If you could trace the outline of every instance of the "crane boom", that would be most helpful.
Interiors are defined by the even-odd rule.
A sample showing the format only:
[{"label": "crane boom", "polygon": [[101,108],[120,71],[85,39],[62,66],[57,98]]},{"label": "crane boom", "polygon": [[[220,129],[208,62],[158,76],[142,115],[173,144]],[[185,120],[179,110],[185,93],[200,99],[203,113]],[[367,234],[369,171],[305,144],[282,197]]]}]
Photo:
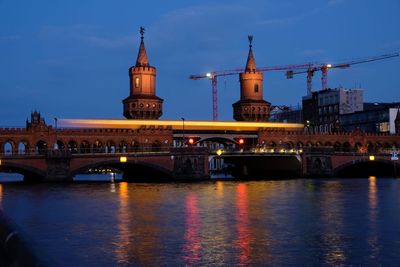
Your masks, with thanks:
[{"label": "crane boom", "polygon": [[[322,75],[321,79],[322,83],[322,90],[327,88],[328,79],[327,81],[328,70],[334,68],[340,68],[342,69],[347,68],[353,65],[386,59],[399,56],[399,53],[390,53],[381,55],[357,59],[333,64],[323,63],[315,63],[295,64],[272,66],[268,66],[257,68],[257,71],[261,72],[270,71],[279,71],[286,70],[286,77],[289,79],[293,78],[293,75],[304,73],[307,73],[307,95],[310,96],[312,92],[312,81],[315,71],[321,71]],[[218,86],[217,77],[233,75],[245,72],[245,68],[236,69],[217,71],[213,71],[206,74],[194,75],[189,76],[189,78],[194,80],[206,78],[210,79],[212,82],[212,95],[213,117],[214,122],[218,120]]]}]

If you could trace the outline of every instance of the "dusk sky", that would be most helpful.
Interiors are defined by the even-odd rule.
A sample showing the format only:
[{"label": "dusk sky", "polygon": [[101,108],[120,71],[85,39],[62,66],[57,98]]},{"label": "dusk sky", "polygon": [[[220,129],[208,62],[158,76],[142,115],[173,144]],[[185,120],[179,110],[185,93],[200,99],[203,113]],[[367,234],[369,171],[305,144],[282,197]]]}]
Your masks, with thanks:
[{"label": "dusk sky", "polygon": [[[149,63],[157,68],[157,95],[165,100],[162,119],[212,120],[211,84],[209,80],[190,80],[188,75],[205,73],[209,71],[241,68],[245,66],[248,49],[247,35],[254,35],[253,49],[257,67],[315,62],[339,62],[400,51],[400,0],[375,1],[371,0],[268,0],[236,1],[232,0],[174,1],[91,0],[73,1],[49,0],[0,0],[0,107],[1,115],[0,126],[23,126],[31,111],[39,110],[48,123],[53,123],[53,118],[122,118],[122,100],[129,95],[129,83],[128,68],[135,64],[140,40],[139,27],[146,27],[145,42]],[[328,86],[351,88],[361,86],[364,90],[364,102],[400,102],[400,57],[357,65],[343,70],[339,69],[331,70],[328,76]],[[288,81],[283,72],[265,72],[264,77],[264,99],[275,105],[298,105],[306,91],[306,77],[303,73]],[[239,99],[239,83],[237,75],[219,78],[219,120],[232,120],[232,104]],[[314,80],[314,90],[321,88],[320,73],[316,73]]]}]

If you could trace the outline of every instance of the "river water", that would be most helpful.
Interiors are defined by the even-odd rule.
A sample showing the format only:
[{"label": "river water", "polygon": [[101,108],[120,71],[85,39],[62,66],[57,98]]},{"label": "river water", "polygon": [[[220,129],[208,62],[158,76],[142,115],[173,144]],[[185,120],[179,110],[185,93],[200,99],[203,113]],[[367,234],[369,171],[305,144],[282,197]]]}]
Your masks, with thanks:
[{"label": "river water", "polygon": [[3,183],[0,188],[0,204],[5,213],[26,232],[40,249],[61,266],[293,266],[344,265],[363,266],[367,265],[398,266],[400,259],[400,180],[370,177],[365,179],[306,179],[267,181],[222,181],[191,183],[176,183],[156,184],[116,182],[79,182],[68,184],[48,184],[28,185],[21,183]]}]

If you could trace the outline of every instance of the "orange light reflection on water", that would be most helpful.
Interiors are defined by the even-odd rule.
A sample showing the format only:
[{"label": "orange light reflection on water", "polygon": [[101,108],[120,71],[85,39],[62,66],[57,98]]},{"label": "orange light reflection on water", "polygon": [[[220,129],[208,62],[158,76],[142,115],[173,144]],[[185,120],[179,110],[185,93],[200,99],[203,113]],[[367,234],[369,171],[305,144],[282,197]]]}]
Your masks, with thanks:
[{"label": "orange light reflection on water", "polygon": [[198,200],[196,193],[191,192],[186,196],[185,205],[185,212],[186,214],[185,219],[186,223],[185,232],[184,238],[185,242],[183,249],[183,254],[182,258],[184,261],[186,266],[194,266],[199,264],[201,260],[201,242],[199,234],[201,226],[200,225],[199,215]]},{"label": "orange light reflection on water", "polygon": [[130,231],[130,226],[131,224],[129,216],[129,210],[128,205],[129,197],[128,182],[120,182],[119,187],[118,194],[120,203],[119,210],[117,214],[118,220],[118,235],[116,245],[116,249],[115,253],[118,264],[129,263],[128,248],[130,244],[130,236],[131,238]]},{"label": "orange light reflection on water", "polygon": [[243,265],[247,264],[251,253],[250,248],[250,236],[249,223],[248,204],[247,185],[243,183],[237,184],[236,195],[236,220],[237,238],[234,243],[238,253],[237,257],[239,262],[238,261],[238,265]]},{"label": "orange light reflection on water", "polygon": [[370,176],[369,179],[369,189],[368,193],[369,209],[369,221],[370,227],[368,239],[368,243],[370,247],[371,251],[372,252],[368,254],[371,259],[375,259],[378,256],[379,252],[377,227],[377,217],[378,213],[377,208],[378,201],[377,194],[376,177],[374,176]]}]

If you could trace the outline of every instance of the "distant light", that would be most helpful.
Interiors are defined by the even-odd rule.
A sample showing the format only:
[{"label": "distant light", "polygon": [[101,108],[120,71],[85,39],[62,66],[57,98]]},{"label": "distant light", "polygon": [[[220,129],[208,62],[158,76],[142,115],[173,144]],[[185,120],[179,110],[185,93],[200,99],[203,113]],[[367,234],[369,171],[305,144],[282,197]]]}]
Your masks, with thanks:
[{"label": "distant light", "polygon": [[126,163],[127,161],[127,157],[125,156],[121,156],[119,161],[121,162],[119,163]]},{"label": "distant light", "polygon": [[331,68],[332,66],[332,64],[327,64],[326,66],[327,68]]},{"label": "distant light", "polygon": [[0,165],[2,165],[2,160],[0,158]]},{"label": "distant light", "polygon": [[299,149],[298,152],[301,153],[304,151],[301,149]]},{"label": "distant light", "polygon": [[213,77],[212,76],[212,74],[210,73],[206,73],[206,76],[209,78]]},{"label": "distant light", "polygon": [[241,138],[238,140],[239,144],[242,144],[240,145],[244,144],[244,140],[245,139]]},{"label": "distant light", "polygon": [[220,156],[223,154],[223,150],[222,149],[218,149],[216,152],[217,155]]},{"label": "distant light", "polygon": [[370,155],[369,158],[370,161],[374,161],[375,160],[375,156],[374,155]]},{"label": "distant light", "polygon": [[190,145],[194,144],[194,139],[193,138],[189,138],[189,141],[188,139],[189,144],[192,144]]}]

